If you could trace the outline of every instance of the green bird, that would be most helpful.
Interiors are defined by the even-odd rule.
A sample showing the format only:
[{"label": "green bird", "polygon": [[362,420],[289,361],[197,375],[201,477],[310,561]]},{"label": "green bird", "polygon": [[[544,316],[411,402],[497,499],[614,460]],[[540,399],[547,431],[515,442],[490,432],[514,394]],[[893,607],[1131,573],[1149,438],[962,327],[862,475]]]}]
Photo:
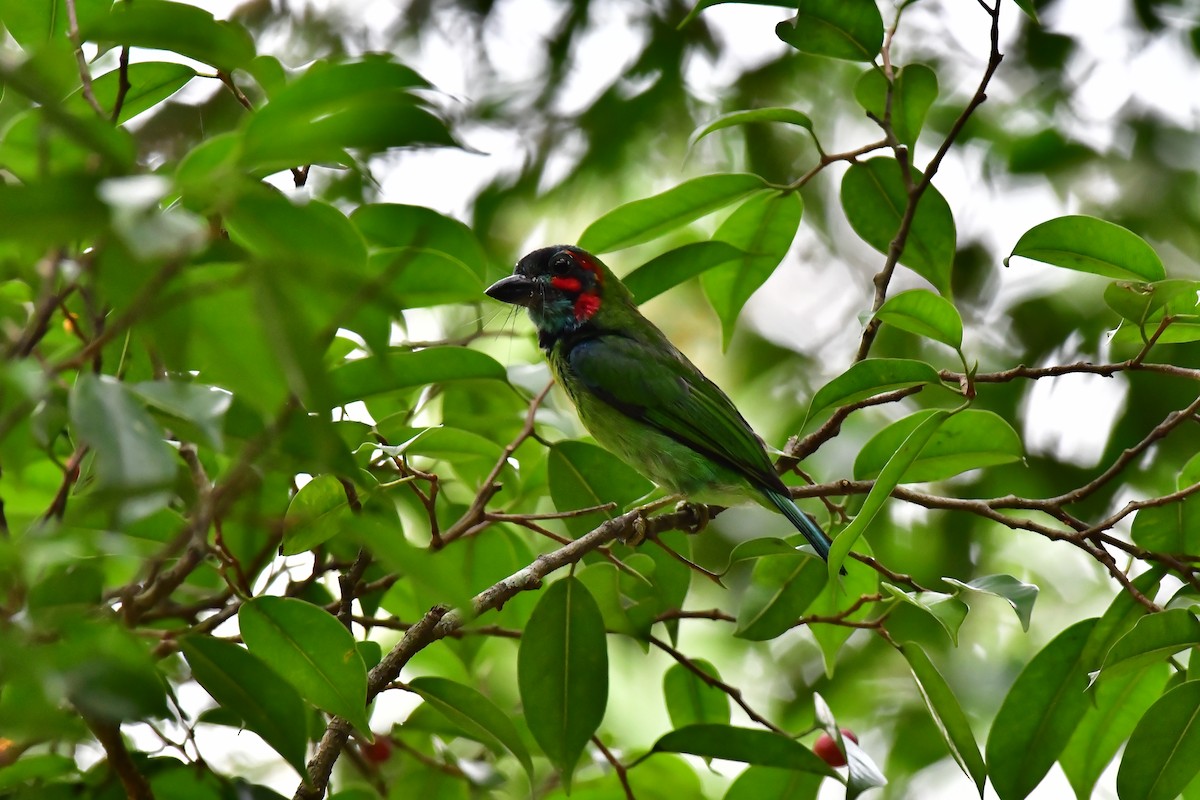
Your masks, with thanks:
[{"label": "green bird", "polygon": [[821,529],[795,505],[760,440],[726,394],[677,349],[660,329],[638,311],[631,293],[600,259],[574,246],[560,245],[535,250],[519,260],[513,273],[485,290],[491,298],[528,309],[555,377],[572,400],[584,425],[598,442],[655,483],[693,500],[730,505],[750,498],[783,514],[826,561],[831,542]]}]

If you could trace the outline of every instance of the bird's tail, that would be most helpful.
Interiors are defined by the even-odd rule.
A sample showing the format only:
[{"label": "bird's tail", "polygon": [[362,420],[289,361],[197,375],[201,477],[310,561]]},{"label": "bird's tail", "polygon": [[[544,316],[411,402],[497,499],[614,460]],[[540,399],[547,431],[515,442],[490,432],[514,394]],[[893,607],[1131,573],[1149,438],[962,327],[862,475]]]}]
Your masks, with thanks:
[{"label": "bird's tail", "polygon": [[788,496],[772,489],[764,488],[762,491],[767,498],[804,536],[822,558],[827,562],[830,551],[831,540]]}]

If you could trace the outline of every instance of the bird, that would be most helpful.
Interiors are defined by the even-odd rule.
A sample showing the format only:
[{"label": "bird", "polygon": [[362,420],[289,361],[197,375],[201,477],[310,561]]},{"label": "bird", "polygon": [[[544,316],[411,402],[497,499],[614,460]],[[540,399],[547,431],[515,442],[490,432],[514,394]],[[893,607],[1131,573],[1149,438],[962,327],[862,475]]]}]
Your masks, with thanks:
[{"label": "bird", "polygon": [[753,500],[784,515],[827,562],[831,543],[819,526],[795,504],[759,438],[724,391],[708,378],[638,308],[630,291],[599,258],[573,245],[558,245],[536,249],[519,260],[513,273],[484,290],[494,300],[526,308],[555,378],[572,401],[583,424],[596,441],[653,482],[692,501],[728,505]]}]

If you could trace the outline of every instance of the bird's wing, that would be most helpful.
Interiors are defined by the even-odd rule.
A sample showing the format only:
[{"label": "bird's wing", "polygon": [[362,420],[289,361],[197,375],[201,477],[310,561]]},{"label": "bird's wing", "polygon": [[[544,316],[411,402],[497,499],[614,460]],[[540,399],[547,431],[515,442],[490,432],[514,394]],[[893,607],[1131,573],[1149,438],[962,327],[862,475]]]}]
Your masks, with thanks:
[{"label": "bird's wing", "polygon": [[677,351],[647,344],[619,334],[605,334],[579,342],[568,352],[566,360],[578,379],[596,396],[628,417],[648,425],[686,446],[738,472],[754,486],[776,488],[782,486],[759,439],[726,395]]}]

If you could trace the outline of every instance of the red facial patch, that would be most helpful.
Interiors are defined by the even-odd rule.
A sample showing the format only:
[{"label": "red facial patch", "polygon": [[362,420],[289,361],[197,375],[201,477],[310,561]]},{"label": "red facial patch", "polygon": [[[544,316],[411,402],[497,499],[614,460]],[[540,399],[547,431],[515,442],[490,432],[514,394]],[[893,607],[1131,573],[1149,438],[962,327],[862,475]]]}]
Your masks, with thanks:
[{"label": "red facial patch", "polygon": [[594,293],[582,293],[577,299],[574,305],[574,311],[577,321],[584,321],[591,318],[599,309],[601,304],[601,299],[599,295]]},{"label": "red facial patch", "polygon": [[581,266],[594,274],[596,285],[602,286],[604,281],[604,277],[603,273],[592,260],[582,253],[574,252],[573,255],[575,259]]},{"label": "red facial patch", "polygon": [[579,279],[568,277],[552,277],[550,282],[552,286],[561,290],[572,292],[579,292],[582,287]]}]

